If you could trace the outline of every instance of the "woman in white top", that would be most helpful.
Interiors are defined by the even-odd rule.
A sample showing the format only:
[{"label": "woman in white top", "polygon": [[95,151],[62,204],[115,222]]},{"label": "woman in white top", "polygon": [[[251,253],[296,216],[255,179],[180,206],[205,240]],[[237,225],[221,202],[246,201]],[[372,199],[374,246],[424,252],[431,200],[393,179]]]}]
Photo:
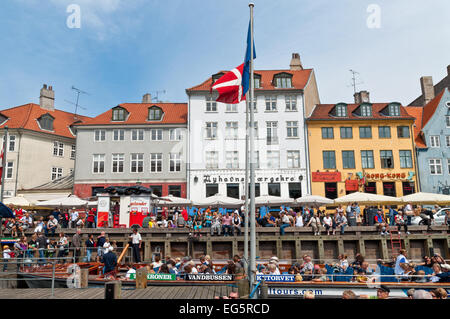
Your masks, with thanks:
[{"label": "woman in white top", "polygon": [[332,217],[331,219],[330,215],[326,215],[323,219],[323,223],[324,223],[323,225],[327,232],[327,235],[330,235],[330,230],[332,227]]},{"label": "woman in white top", "polygon": [[299,213],[298,212],[295,218],[295,226],[298,227],[302,227],[304,226],[303,219],[302,215]]}]

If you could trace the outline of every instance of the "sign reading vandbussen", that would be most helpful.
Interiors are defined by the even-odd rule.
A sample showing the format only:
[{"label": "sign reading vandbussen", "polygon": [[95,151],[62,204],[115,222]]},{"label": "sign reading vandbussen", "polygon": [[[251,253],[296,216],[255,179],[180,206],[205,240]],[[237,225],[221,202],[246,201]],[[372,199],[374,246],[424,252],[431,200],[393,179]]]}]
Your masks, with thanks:
[{"label": "sign reading vandbussen", "polygon": [[186,274],[185,280],[199,281],[230,281],[234,280],[233,275],[231,274]]}]

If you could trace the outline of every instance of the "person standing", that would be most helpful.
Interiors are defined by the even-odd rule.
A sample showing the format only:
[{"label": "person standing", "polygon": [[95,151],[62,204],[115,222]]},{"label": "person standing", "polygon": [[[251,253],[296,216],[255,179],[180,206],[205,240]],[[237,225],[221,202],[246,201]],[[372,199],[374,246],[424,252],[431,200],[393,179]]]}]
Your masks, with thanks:
[{"label": "person standing", "polygon": [[79,215],[77,211],[76,210],[72,210],[74,211],[71,211],[70,216],[70,228],[75,228],[76,226],[77,220],[78,222]]},{"label": "person standing", "polygon": [[86,261],[89,262],[91,261],[92,251],[94,250],[95,244],[93,236],[93,234],[91,234],[88,239],[87,239],[85,243],[86,247]]},{"label": "person standing", "polygon": [[75,264],[79,262],[79,258],[81,254],[81,238],[80,233],[81,235],[81,229],[78,228],[72,238],[73,254]]},{"label": "person standing", "polygon": [[38,234],[37,243],[38,250],[39,254],[39,263],[44,263],[46,262],[45,257],[45,255],[49,241],[47,237],[42,232]]},{"label": "person standing", "polygon": [[100,261],[103,254],[103,246],[105,243],[106,242],[105,233],[103,230],[100,235],[97,238],[97,262],[101,262]]},{"label": "person standing", "polygon": [[131,239],[132,245],[133,256],[134,260],[136,263],[140,263],[141,262],[140,257],[140,251],[142,243],[142,239],[140,234],[137,229],[138,228],[133,228],[133,234],[128,237]]},{"label": "person standing", "polygon": [[58,253],[57,257],[62,259],[61,263],[65,264],[65,257],[67,253],[69,247],[69,243],[63,232],[61,232],[59,236],[60,237],[58,243]]}]

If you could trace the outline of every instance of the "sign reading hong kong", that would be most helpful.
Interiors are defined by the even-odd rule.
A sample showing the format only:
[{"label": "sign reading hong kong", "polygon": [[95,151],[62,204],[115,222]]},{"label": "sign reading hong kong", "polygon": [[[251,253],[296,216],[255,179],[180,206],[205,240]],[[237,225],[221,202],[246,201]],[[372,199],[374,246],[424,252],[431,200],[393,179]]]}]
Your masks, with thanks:
[{"label": "sign reading hong kong", "polygon": [[[305,178],[301,175],[297,176],[286,175],[282,175],[280,174],[279,176],[263,177],[256,177],[255,181],[258,182],[266,182],[270,183],[277,182],[288,182],[301,181]],[[235,182],[233,183],[245,182],[245,177],[223,177],[219,175],[215,176],[207,175],[203,175],[203,182],[206,183],[222,183]]]}]

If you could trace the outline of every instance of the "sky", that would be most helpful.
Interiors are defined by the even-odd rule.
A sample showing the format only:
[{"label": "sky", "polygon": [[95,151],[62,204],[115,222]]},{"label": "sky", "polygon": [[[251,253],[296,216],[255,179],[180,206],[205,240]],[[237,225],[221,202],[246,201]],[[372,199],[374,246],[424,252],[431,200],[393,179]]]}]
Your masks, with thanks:
[{"label": "sky", "polygon": [[[88,93],[80,96],[81,115],[95,116],[123,102],[141,102],[143,94],[148,93],[162,101],[187,102],[185,89],[199,84],[218,71],[234,68],[243,62],[249,17],[248,1],[237,0],[1,0],[0,5],[0,110],[28,103],[39,103],[39,91],[44,83],[54,86],[56,108],[73,113],[76,94],[72,85]],[[342,0],[338,1],[310,0],[255,0],[255,42],[256,52],[255,69],[288,69],[292,53],[299,52],[303,67],[315,69],[321,103],[353,102],[350,69],[357,71],[357,90],[369,90],[371,102],[397,101],[406,105],[421,94],[419,78],[425,75],[433,76],[434,84],[446,76],[450,58],[450,0]],[[73,4],[80,6],[79,29],[74,23]]]}]

